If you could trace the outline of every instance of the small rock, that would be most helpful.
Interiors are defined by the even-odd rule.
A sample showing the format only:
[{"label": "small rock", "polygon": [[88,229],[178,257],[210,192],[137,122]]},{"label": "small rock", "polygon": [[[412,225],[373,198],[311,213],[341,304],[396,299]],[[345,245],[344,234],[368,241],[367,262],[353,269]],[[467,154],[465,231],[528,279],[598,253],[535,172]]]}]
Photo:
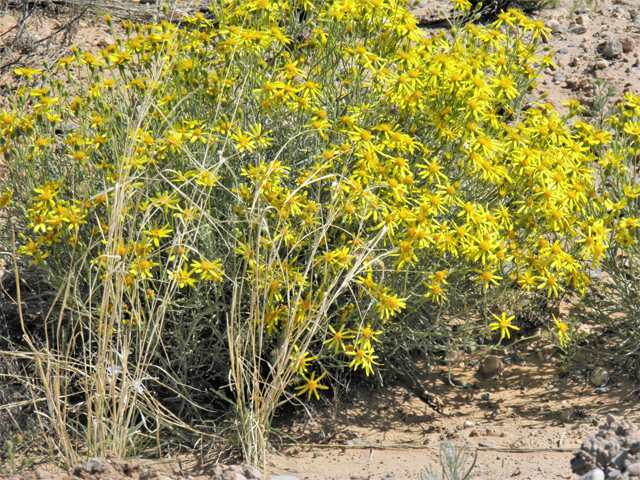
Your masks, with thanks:
[{"label": "small rock", "polygon": [[575,67],[579,66],[579,62],[578,58],[574,57],[571,57],[569,61],[569,66],[571,67]]},{"label": "small rock", "polygon": [[630,463],[628,459],[628,455],[629,456],[627,451],[623,449],[624,450],[621,450],[612,458],[611,462],[617,469],[624,470],[626,464]]},{"label": "small rock", "polygon": [[626,468],[626,472],[630,475],[640,476],[640,463],[635,463],[628,465]]},{"label": "small rock", "polygon": [[640,440],[633,440],[629,445],[629,450],[632,455],[634,455],[639,452],[640,452]]},{"label": "small rock", "polygon": [[508,357],[511,361],[517,365],[521,366],[525,366],[526,364],[526,360],[519,353],[515,351],[511,351],[510,353],[509,351]]},{"label": "small rock", "polygon": [[559,73],[555,75],[554,75],[553,79],[554,83],[558,84],[564,82],[566,78],[563,74]]},{"label": "small rock", "polygon": [[599,468],[595,468],[589,472],[584,475],[580,476],[577,480],[605,480],[605,475],[603,471]]},{"label": "small rock", "polygon": [[357,437],[356,438],[349,440],[345,442],[345,445],[350,446],[367,446],[371,444],[371,442]]},{"label": "small rock", "polygon": [[606,60],[602,59],[598,59],[595,63],[595,67],[599,69],[604,69],[608,67],[609,65],[609,64]]},{"label": "small rock", "polygon": [[464,424],[465,427],[473,427],[475,424],[472,422],[468,420],[466,420]]},{"label": "small rock", "polygon": [[382,477],[381,480],[390,480],[394,478],[396,474],[390,473]]},{"label": "small rock", "polygon": [[579,25],[583,25],[583,26],[587,25],[591,23],[591,19],[586,15],[584,14],[580,14],[582,15],[578,15],[575,19],[575,23]]},{"label": "small rock", "polygon": [[480,434],[476,431],[474,430],[470,432],[469,437],[478,437],[479,435]]},{"label": "small rock", "polygon": [[602,48],[602,55],[608,58],[613,58],[618,56],[623,53],[623,48],[621,42],[617,40],[612,40],[604,44]]},{"label": "small rock", "polygon": [[551,29],[553,34],[556,35],[562,35],[567,33],[568,32],[566,28],[559,26],[555,27],[554,27]]},{"label": "small rock", "polygon": [[503,363],[497,356],[493,355],[488,355],[483,361],[481,365],[479,370],[481,375],[487,378],[490,378],[495,376],[500,375],[504,367]]},{"label": "small rock", "polygon": [[634,42],[631,37],[626,37],[620,41],[624,53],[628,53],[634,50],[635,46]]},{"label": "small rock", "polygon": [[317,458],[325,456],[322,453],[316,452],[313,454],[314,458]]},{"label": "small rock", "polygon": [[632,10],[628,13],[630,13],[631,19],[636,19],[640,18],[640,10]]},{"label": "small rock", "polygon": [[274,476],[269,478],[268,480],[300,480],[296,477],[287,475],[277,475],[279,476]]},{"label": "small rock", "polygon": [[558,27],[559,27],[559,22],[555,19],[551,19],[546,22],[546,27],[552,29]]},{"label": "small rock", "polygon": [[52,475],[47,471],[42,469],[39,469],[35,471],[36,477],[37,475],[38,480],[45,480],[51,478]]},{"label": "small rock", "polygon": [[568,49],[564,48],[562,48],[557,51],[557,54],[564,55],[568,53],[569,52]]},{"label": "small rock", "polygon": [[609,392],[610,390],[610,388],[608,387],[602,387],[595,389],[594,393],[595,392],[597,394],[605,394]]},{"label": "small rock", "polygon": [[483,441],[478,444],[480,447],[491,448],[494,446],[489,442],[485,441]]},{"label": "small rock", "polygon": [[488,401],[491,399],[491,393],[487,392],[485,392],[480,396],[481,400]]},{"label": "small rock", "polygon": [[589,381],[593,386],[600,387],[604,385],[608,380],[608,372],[605,368],[601,367],[596,367],[591,373],[589,377]]},{"label": "small rock", "polygon": [[475,389],[479,389],[482,388],[482,383],[478,381],[475,381],[473,384],[473,388]]},{"label": "small rock", "polygon": [[587,32],[587,28],[581,25],[572,25],[568,30],[569,33],[577,35],[581,35]]},{"label": "small rock", "polygon": [[570,420],[571,418],[572,413],[571,410],[567,410],[569,409],[561,411],[560,416],[561,421],[565,422]]},{"label": "small rock", "polygon": [[[237,471],[228,470],[223,473],[221,480],[247,480],[245,476],[237,472]],[[163,480],[172,480],[167,477],[163,477]]]},{"label": "small rock", "polygon": [[102,48],[106,48],[113,44],[113,41],[109,39],[100,39],[95,42],[95,46]]},{"label": "small rock", "polygon": [[607,480],[619,480],[622,478],[622,474],[620,470],[616,469],[612,469],[607,475]]},{"label": "small rock", "polygon": [[247,479],[261,480],[262,478],[262,474],[259,469],[256,468],[251,465],[244,465],[244,474]]}]

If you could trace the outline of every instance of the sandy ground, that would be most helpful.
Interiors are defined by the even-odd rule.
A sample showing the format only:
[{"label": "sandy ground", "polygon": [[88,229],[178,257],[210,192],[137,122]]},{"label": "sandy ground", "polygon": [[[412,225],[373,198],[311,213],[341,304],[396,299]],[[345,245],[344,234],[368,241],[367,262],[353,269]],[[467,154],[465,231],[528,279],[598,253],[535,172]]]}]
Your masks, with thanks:
[{"label": "sandy ground", "polygon": [[520,365],[515,362],[505,367],[501,375],[487,380],[480,374],[472,356],[461,355],[451,371],[452,379],[474,385],[466,389],[453,388],[448,383],[448,367],[444,362],[419,378],[429,390],[439,396],[445,406],[443,414],[436,413],[402,385],[366,392],[354,392],[349,402],[308,415],[303,412],[295,421],[280,419],[275,426],[302,443],[328,444],[308,447],[290,446],[279,449],[276,440],[272,443],[279,452],[269,457],[269,470],[274,473],[295,475],[302,480],[331,479],[417,479],[425,465],[436,465],[440,441],[447,439],[459,446],[466,444],[479,455],[471,478],[494,480],[512,478],[542,480],[557,478],[573,479],[569,462],[585,438],[597,431],[597,426],[609,412],[637,421],[640,417],[638,398],[633,391],[633,381],[613,373],[607,382],[609,393],[595,393],[596,387],[588,381],[589,372],[599,366],[615,373],[616,363],[602,348],[600,357],[574,358],[569,368],[553,350],[536,349],[518,352]]}]

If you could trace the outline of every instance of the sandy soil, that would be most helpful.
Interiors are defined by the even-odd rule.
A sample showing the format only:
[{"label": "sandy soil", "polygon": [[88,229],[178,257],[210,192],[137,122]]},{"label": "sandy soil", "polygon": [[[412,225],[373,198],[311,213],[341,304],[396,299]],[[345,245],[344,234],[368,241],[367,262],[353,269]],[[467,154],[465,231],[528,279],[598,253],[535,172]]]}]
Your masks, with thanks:
[{"label": "sandy soil", "polygon": [[[277,420],[275,425],[284,435],[272,438],[272,451],[267,460],[265,478],[278,474],[294,475],[302,480],[418,479],[425,465],[436,465],[440,440],[449,439],[457,445],[468,444],[478,459],[471,478],[497,480],[510,478],[536,480],[573,479],[569,462],[583,440],[597,430],[597,426],[609,412],[640,422],[640,410],[634,382],[620,371],[598,331],[594,329],[582,354],[567,362],[552,347],[539,344],[522,347],[497,377],[487,379],[478,372],[478,358],[462,353],[452,362],[451,377],[458,382],[468,382],[469,388],[454,388],[448,383],[448,363],[433,359],[431,372],[425,367],[420,379],[428,390],[437,395],[444,405],[443,413],[436,412],[416,396],[410,383],[355,390],[344,400],[310,408]],[[640,5],[634,0],[601,0],[590,6],[578,0],[561,0],[559,6],[539,16],[557,31],[547,42],[556,53],[557,70],[547,69],[536,91],[538,95],[546,92],[557,107],[571,98],[577,98],[586,105],[592,104],[596,95],[595,80],[607,80],[614,88],[613,103],[628,90],[640,95]],[[9,55],[4,51],[1,62],[14,61],[17,53],[23,55],[23,66],[35,66],[45,58],[68,56],[71,43],[96,52],[112,42],[107,26],[94,17],[81,20],[64,41],[60,35],[55,53],[36,43],[61,25],[54,15],[44,15],[28,28],[21,49]],[[190,479],[201,474],[216,479],[218,474],[185,458],[179,469],[172,463],[156,468],[160,473],[147,474],[143,463],[131,469],[116,459],[113,467],[102,473],[80,473],[76,478],[95,480],[123,478],[145,480],[156,475]],[[589,372],[599,366],[609,370],[608,393],[598,393],[588,379]],[[11,42],[12,34],[2,35],[16,25],[16,16],[9,12],[0,15],[0,51]],[[438,10],[448,8],[446,3],[433,2],[415,11],[418,16],[433,17]],[[620,40],[623,50],[619,55],[606,56],[606,45],[613,40]],[[39,465],[38,473],[31,473],[27,480],[50,478],[51,466]],[[12,71],[18,64],[0,72],[0,83],[15,80]],[[285,434],[297,440],[299,444],[293,446]],[[6,108],[5,100],[0,94],[0,108]],[[427,363],[422,359],[415,359],[419,365]]]},{"label": "sandy soil", "polygon": [[293,474],[302,479],[378,479],[394,473],[396,479],[415,479],[426,464],[437,465],[438,446],[441,440],[448,439],[458,446],[467,444],[479,455],[471,478],[500,480],[513,477],[535,480],[577,477],[571,473],[569,461],[584,439],[597,431],[597,426],[609,412],[638,421],[640,413],[632,382],[621,375],[612,374],[608,381],[609,393],[595,393],[596,387],[588,381],[589,372],[599,366],[615,373],[616,363],[600,345],[600,358],[575,357],[569,366],[552,350],[536,349],[520,351],[511,365],[506,365],[501,375],[488,379],[480,374],[472,356],[461,355],[451,371],[452,380],[472,384],[470,388],[460,389],[449,386],[448,367],[444,362],[419,378],[429,390],[439,396],[445,406],[443,414],[436,413],[407,389],[399,385],[368,392],[355,391],[350,400],[330,409],[323,409],[312,415],[302,414],[294,421],[282,418],[275,426],[303,443],[310,442],[321,444],[308,447],[288,445],[269,457],[270,469],[275,473]]}]

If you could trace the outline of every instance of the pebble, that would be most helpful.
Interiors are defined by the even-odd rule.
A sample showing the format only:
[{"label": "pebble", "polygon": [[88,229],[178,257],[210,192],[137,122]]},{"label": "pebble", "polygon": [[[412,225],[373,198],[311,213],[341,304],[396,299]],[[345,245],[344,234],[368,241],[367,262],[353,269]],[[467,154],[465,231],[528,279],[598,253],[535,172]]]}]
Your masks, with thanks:
[{"label": "pebble", "polygon": [[624,470],[625,466],[631,463],[628,459],[629,454],[626,450],[622,449],[613,457],[610,463],[618,469]]},{"label": "pebble", "polygon": [[629,37],[625,37],[625,38],[620,41],[620,42],[622,46],[623,53],[629,53],[634,50],[635,46],[633,39]]},{"label": "pebble", "polygon": [[640,10],[632,10],[628,13],[630,13],[631,19],[636,19],[640,18]]},{"label": "pebble", "polygon": [[480,400],[489,401],[491,398],[491,393],[487,392],[483,393],[480,398],[482,399]]},{"label": "pebble", "polygon": [[261,480],[262,478],[262,474],[259,469],[256,468],[250,465],[245,465],[244,468],[244,475],[248,478],[252,478],[256,480]]},{"label": "pebble", "polygon": [[485,441],[483,441],[478,444],[480,447],[491,448],[494,446],[489,442]]},{"label": "pebble", "polygon": [[580,35],[585,34],[587,30],[585,26],[580,25],[573,25],[567,30],[572,34]]},{"label": "pebble", "polygon": [[521,366],[525,366],[526,364],[526,360],[519,353],[515,351],[510,351],[507,358],[509,358],[511,362],[515,363],[517,365]]},{"label": "pebble", "polygon": [[623,53],[623,47],[620,41],[616,40],[612,40],[604,44],[602,48],[602,55],[608,58],[613,58],[618,56]]},{"label": "pebble", "polygon": [[558,27],[559,27],[559,22],[555,19],[551,19],[546,22],[546,27],[552,29]]},{"label": "pebble", "polygon": [[483,361],[481,365],[479,370],[481,375],[487,378],[490,378],[499,375],[502,371],[504,367],[503,363],[497,356],[493,355],[488,355]]},{"label": "pebble", "polygon": [[563,74],[559,73],[555,75],[554,75],[553,79],[554,83],[558,84],[564,82],[566,78]]},{"label": "pebble", "polygon": [[349,440],[345,442],[345,445],[350,446],[367,446],[371,444],[371,442],[357,437],[356,438]]},{"label": "pebble", "polygon": [[610,388],[608,387],[602,387],[595,389],[594,393],[595,392],[597,394],[605,394],[609,392],[610,390]]},{"label": "pebble", "polygon": [[616,469],[612,469],[607,475],[607,480],[619,480],[622,478],[622,474],[620,470]]},{"label": "pebble", "polygon": [[575,19],[575,23],[579,25],[587,25],[592,22],[588,15],[582,14],[580,15],[578,15]]},{"label": "pebble", "polygon": [[468,420],[466,420],[464,424],[465,427],[473,427],[475,424],[472,422]]},{"label": "pebble", "polygon": [[605,475],[603,471],[599,468],[595,468],[586,474],[579,477],[577,480],[605,480]]},{"label": "pebble", "polygon": [[[604,385],[608,380],[608,372],[605,368],[601,367],[596,367],[591,373],[589,377],[589,381],[593,386],[600,387]],[[603,67],[598,67],[601,68]]]},{"label": "pebble", "polygon": [[628,465],[626,468],[626,472],[630,475],[640,476],[640,463],[635,463]]},{"label": "pebble", "polygon": [[609,64],[606,60],[602,59],[600,59],[595,62],[595,67],[599,69],[604,69],[608,67],[609,65]]},{"label": "pebble", "polygon": [[568,53],[569,52],[568,49],[564,48],[562,48],[557,51],[557,54],[559,54],[563,55]]},{"label": "pebble", "polygon": [[554,27],[551,29],[553,34],[556,35],[566,34],[567,33],[567,29],[563,27],[559,26],[555,27]]}]

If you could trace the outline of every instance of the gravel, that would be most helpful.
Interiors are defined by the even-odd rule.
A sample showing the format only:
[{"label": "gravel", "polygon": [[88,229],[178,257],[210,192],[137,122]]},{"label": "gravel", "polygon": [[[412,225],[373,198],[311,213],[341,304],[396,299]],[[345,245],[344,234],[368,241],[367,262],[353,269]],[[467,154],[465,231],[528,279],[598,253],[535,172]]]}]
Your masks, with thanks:
[{"label": "gravel", "polygon": [[574,473],[581,475],[578,480],[626,480],[632,477],[640,476],[640,429],[637,424],[632,423],[625,418],[619,418],[609,413],[595,436],[589,436],[582,444],[580,450],[571,461],[571,468]]}]

